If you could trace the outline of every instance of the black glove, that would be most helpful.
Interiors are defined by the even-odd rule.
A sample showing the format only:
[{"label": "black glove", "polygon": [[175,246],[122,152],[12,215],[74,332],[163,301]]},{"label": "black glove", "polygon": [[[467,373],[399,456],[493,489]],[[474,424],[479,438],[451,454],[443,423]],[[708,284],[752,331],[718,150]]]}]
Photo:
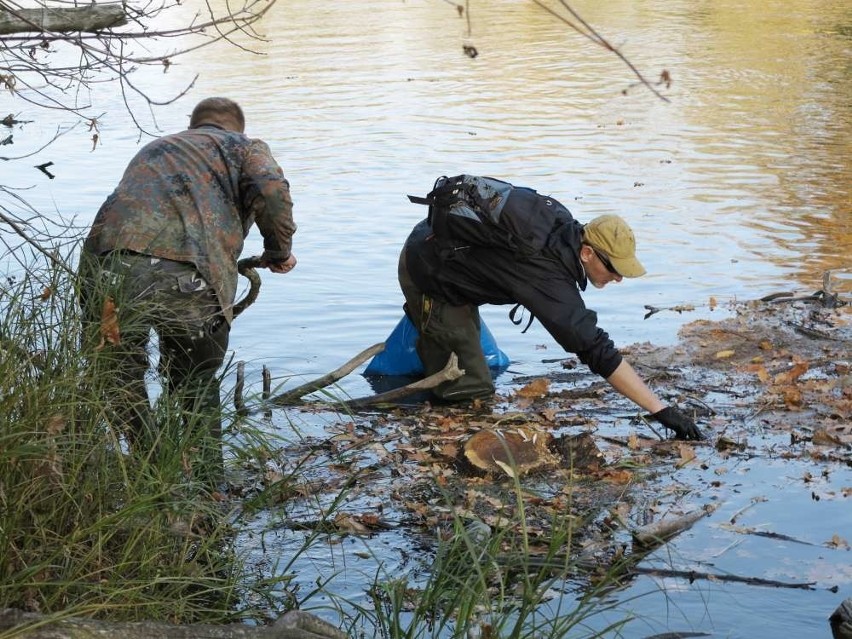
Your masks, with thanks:
[{"label": "black glove", "polygon": [[694,423],[694,421],[674,407],[670,406],[650,416],[667,428],[673,430],[677,439],[688,440],[703,440],[704,436]]}]

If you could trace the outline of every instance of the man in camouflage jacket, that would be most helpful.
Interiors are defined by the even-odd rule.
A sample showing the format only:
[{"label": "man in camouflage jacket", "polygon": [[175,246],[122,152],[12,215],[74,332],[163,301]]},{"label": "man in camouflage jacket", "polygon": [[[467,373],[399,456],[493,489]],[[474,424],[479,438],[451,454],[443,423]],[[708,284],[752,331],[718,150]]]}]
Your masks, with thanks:
[{"label": "man in camouflage jacket", "polygon": [[[218,440],[221,434],[218,372],[227,348],[238,279],[237,262],[250,227],[256,223],[264,239],[263,265],[276,273],[288,273],[297,263],[290,246],[295,229],[288,183],[265,142],[244,136],[245,120],[241,107],[230,99],[217,97],[204,99],[193,109],[188,130],[158,138],[141,149],[129,164],[119,184],[98,211],[81,253],[82,302],[98,362],[106,362],[114,375],[109,394],[117,409],[112,413],[126,429],[131,445],[137,446],[146,435],[158,435],[152,424],[145,377],[148,366],[147,345],[152,327],[159,337],[160,367],[171,391],[181,396],[187,428],[197,426],[207,444],[220,453],[208,463],[222,464]],[[115,317],[119,323],[109,330]]]}]

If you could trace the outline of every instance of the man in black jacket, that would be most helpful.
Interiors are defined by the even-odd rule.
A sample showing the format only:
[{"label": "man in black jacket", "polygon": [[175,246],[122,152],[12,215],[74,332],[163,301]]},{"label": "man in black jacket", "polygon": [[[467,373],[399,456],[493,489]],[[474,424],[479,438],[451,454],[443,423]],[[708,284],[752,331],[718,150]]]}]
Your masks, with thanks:
[{"label": "man in black jacket", "polygon": [[530,197],[543,198],[536,205],[555,209],[555,221],[542,249],[529,256],[507,248],[479,245],[436,235],[428,218],[415,225],[400,255],[399,282],[406,301],[405,310],[419,332],[417,348],[427,376],[442,369],[454,351],[465,374],[460,379],[443,383],[432,392],[440,401],[464,401],[492,396],[495,388],[480,343],[480,304],[522,304],[566,351],[575,353],[584,364],[682,439],[704,439],[692,420],[673,406],[666,406],[623,358],[606,332],[597,326],[597,314],[586,307],[580,294],[589,282],[598,289],[627,277],[639,277],[647,272],[635,256],[635,236],[625,221],[616,215],[602,215],[584,225],[574,219],[564,206],[529,189],[514,189],[501,206],[502,215],[509,215],[516,208],[530,206]]}]

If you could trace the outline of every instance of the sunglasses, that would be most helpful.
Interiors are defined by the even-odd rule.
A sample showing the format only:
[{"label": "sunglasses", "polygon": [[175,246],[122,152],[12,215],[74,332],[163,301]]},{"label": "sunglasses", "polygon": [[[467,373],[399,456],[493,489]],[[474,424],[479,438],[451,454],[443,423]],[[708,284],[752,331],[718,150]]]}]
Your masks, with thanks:
[{"label": "sunglasses", "polygon": [[593,247],[592,249],[598,258],[603,264],[607,270],[609,272],[614,275],[621,276],[616,269],[615,269],[610,260],[607,256]]}]

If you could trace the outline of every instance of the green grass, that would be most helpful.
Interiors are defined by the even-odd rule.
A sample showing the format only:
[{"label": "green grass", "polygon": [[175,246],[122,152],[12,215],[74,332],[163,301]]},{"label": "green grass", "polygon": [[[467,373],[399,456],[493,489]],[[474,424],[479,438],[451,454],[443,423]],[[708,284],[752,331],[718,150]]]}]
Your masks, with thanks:
[{"label": "green grass", "polygon": [[[433,562],[420,578],[411,575],[389,578],[378,575],[370,592],[372,608],[361,608],[360,613],[376,631],[376,636],[386,639],[423,639],[427,638],[536,639],[571,637],[579,638],[612,637],[628,620],[623,618],[602,628],[587,627],[587,621],[612,607],[599,597],[611,588],[613,582],[603,577],[595,583],[582,584],[581,570],[572,557],[571,551],[578,519],[567,513],[554,515],[543,554],[538,539],[536,552],[531,549],[531,533],[525,522],[524,491],[514,479],[514,500],[498,518],[500,524],[490,526],[479,520],[453,515],[450,527],[439,539]],[[452,510],[453,498],[445,493],[446,506]]]},{"label": "green grass", "polygon": [[111,380],[98,364],[99,353],[81,350],[80,320],[72,276],[58,269],[32,267],[26,274],[3,282],[0,303],[0,541],[0,606],[44,613],[78,613],[107,619],[218,623],[252,616],[252,612],[236,607],[248,585],[233,547],[234,528],[213,493],[193,478],[191,461],[203,441],[191,418],[185,425],[173,401],[160,401],[155,411],[160,432],[155,456],[149,449],[131,455],[104,392]]}]

